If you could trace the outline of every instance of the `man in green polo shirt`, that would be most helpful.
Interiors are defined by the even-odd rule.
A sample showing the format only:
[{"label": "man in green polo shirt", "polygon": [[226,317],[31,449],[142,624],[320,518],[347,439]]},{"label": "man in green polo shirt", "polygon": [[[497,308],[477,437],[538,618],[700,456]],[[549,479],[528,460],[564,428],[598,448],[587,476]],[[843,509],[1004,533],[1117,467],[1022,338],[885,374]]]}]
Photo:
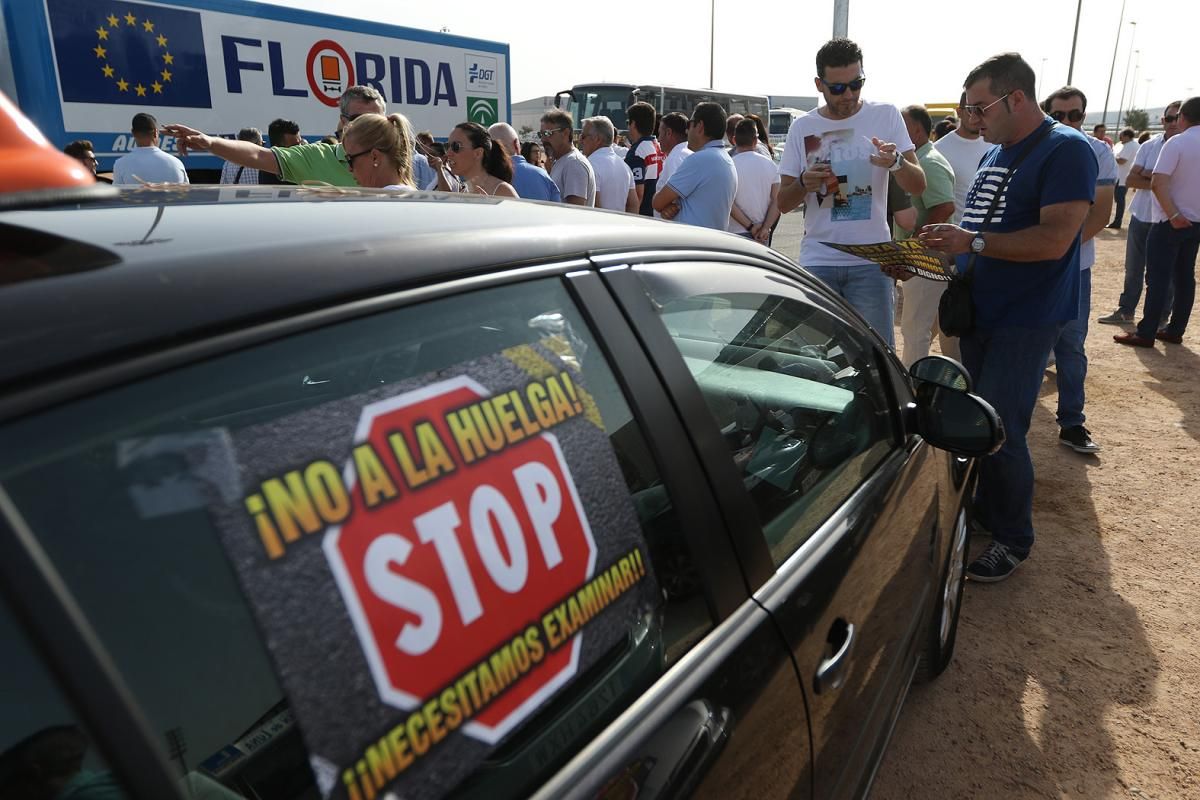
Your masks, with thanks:
[{"label": "man in green polo shirt", "polygon": [[[358,185],[347,167],[345,153],[341,144],[308,143],[289,147],[264,148],[249,142],[237,141],[211,136],[179,124],[165,125],[163,130],[178,139],[180,154],[186,155],[187,150],[205,151],[237,165],[261,170],[278,175],[284,180],[299,184],[307,180],[315,180],[337,186],[353,186]],[[385,114],[385,101],[377,90],[368,86],[352,86],[341,96],[339,105],[340,115],[338,130],[350,121],[365,113]]]},{"label": "man in green polo shirt", "polygon": [[[933,126],[931,117],[924,106],[912,105],[902,109],[901,113],[914,147],[918,162],[925,172],[926,186],[925,191],[911,197],[917,215],[915,230],[921,230],[924,225],[951,221],[955,212],[954,197],[955,176],[949,161],[933,146],[930,137]],[[903,342],[903,363],[907,366],[928,355],[941,296],[947,284],[918,276],[902,283],[903,303],[901,318],[901,334]],[[940,342],[942,353],[956,359],[959,355],[956,340],[942,336]]]}]

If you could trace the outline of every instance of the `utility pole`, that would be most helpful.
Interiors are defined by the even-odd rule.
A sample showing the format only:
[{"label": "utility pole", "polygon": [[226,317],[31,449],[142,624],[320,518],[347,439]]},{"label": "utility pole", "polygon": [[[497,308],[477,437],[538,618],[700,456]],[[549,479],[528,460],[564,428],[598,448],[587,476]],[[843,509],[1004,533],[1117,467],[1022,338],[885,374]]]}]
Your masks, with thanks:
[{"label": "utility pole", "polygon": [[715,0],[711,0],[710,5],[710,74],[708,88],[713,89],[714,87],[715,46]]},{"label": "utility pole", "polygon": [[833,25],[833,37],[848,37],[848,12],[849,0],[834,0]]},{"label": "utility pole", "polygon": [[[1122,0],[1122,5],[1118,25],[1117,36],[1114,45],[1113,57],[1110,68],[1110,74],[1107,87],[1102,118],[1102,123],[1107,125],[1107,119],[1108,107],[1111,91],[1111,85],[1115,70],[1121,32],[1124,22],[1123,18],[1126,2]],[[1120,127],[1118,119],[1118,128]]]},{"label": "utility pole", "polygon": [[1073,71],[1080,19],[1082,7],[1082,0],[1078,0],[1077,7],[1077,13],[1075,23],[1074,30],[1067,82],[1068,86],[1073,84]]}]

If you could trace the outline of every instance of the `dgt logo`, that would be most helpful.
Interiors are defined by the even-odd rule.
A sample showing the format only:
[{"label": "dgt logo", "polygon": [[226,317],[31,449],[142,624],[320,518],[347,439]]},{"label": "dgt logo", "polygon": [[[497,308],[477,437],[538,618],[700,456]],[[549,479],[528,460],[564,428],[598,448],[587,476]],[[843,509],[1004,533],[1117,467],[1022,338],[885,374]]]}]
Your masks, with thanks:
[{"label": "dgt logo", "polygon": [[482,126],[487,127],[499,121],[498,114],[498,103],[496,98],[485,98],[468,96],[468,119]]},{"label": "dgt logo", "polygon": [[468,53],[465,58],[467,77],[467,85],[469,90],[488,93],[497,93],[497,60],[491,57]]}]

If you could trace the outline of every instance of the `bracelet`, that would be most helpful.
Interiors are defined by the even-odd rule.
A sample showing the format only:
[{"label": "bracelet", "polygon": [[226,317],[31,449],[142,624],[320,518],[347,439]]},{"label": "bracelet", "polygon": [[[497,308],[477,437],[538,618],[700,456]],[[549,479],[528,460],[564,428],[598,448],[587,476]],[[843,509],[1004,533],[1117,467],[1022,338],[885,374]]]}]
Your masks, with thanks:
[{"label": "bracelet", "polygon": [[904,160],[905,160],[902,154],[897,150],[895,154],[896,155],[896,159],[893,165],[888,168],[889,172],[898,172],[902,168]]},{"label": "bracelet", "polygon": [[1178,211],[1168,217],[1167,220],[1168,222],[1173,220],[1178,217],[1181,216],[1181,212]]}]

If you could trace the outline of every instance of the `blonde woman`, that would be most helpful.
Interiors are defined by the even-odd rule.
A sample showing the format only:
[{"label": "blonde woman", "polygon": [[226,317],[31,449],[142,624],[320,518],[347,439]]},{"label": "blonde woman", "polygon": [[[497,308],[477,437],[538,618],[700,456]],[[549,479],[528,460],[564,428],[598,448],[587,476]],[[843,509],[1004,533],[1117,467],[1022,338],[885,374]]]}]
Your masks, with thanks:
[{"label": "blonde woman", "polygon": [[[513,173],[511,160],[506,151],[498,142],[493,141],[487,130],[476,123],[468,122],[457,125],[451,132],[445,145],[445,163],[453,174],[466,181],[467,191],[488,195],[514,197],[520,196],[511,184]],[[445,172],[431,158],[431,162],[439,172],[439,189],[445,191],[452,190],[446,180]]]},{"label": "blonde woman", "polygon": [[413,158],[414,136],[409,122],[403,115],[396,113],[386,116],[370,113],[357,117],[344,128],[342,143],[346,156],[347,167],[360,186],[372,188],[415,188],[413,173]]}]

